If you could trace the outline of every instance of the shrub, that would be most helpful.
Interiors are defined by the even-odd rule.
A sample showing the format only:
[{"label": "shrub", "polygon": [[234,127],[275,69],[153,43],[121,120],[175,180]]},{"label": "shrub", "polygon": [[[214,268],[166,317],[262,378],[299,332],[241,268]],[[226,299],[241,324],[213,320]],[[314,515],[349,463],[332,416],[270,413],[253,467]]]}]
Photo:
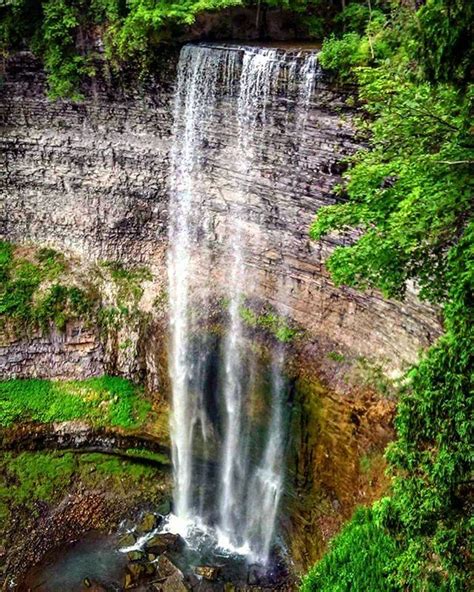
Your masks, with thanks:
[{"label": "shrub", "polygon": [[356,511],[350,523],[346,524],[342,531],[333,541],[323,559],[316,564],[303,579],[300,592],[395,592],[402,589],[388,583],[389,566],[397,554],[397,547],[395,541],[377,521],[375,513],[371,509],[361,508]]}]

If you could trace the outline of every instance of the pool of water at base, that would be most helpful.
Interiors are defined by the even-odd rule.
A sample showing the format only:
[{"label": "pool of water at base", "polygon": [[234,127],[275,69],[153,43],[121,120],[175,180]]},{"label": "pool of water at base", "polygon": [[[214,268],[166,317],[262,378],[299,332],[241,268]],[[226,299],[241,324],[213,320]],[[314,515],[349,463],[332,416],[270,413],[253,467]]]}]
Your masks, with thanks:
[{"label": "pool of water at base", "polygon": [[[133,528],[122,528],[118,533],[107,535],[96,532],[91,532],[85,535],[78,541],[51,551],[40,564],[31,570],[19,589],[23,592],[118,592],[124,591],[124,581],[129,563],[127,551],[135,549],[146,550],[146,541],[155,533],[173,531],[166,528],[167,517],[156,530],[137,538],[137,543],[129,548],[121,546],[120,542],[126,532],[133,532]],[[173,564],[183,573],[189,590],[202,590],[200,580],[195,573],[198,566],[210,566],[218,568],[218,581],[208,585],[214,590],[225,589],[225,583],[230,582],[240,589],[250,584],[258,584],[268,590],[286,590],[289,577],[286,560],[278,549],[273,553],[267,566],[253,564],[244,556],[223,551],[217,548],[213,537],[207,532],[198,528],[186,538],[186,544],[178,551],[168,550],[166,554]],[[143,586],[134,589],[149,590],[148,586],[155,578],[151,577],[144,580]]]},{"label": "pool of water at base", "polygon": [[120,592],[123,588],[122,584],[128,557],[119,551],[116,537],[106,536],[95,533],[90,533],[77,542],[66,547],[52,551],[37,567],[30,572],[22,587],[23,591],[40,592],[91,592],[95,584],[110,592],[115,591]]}]

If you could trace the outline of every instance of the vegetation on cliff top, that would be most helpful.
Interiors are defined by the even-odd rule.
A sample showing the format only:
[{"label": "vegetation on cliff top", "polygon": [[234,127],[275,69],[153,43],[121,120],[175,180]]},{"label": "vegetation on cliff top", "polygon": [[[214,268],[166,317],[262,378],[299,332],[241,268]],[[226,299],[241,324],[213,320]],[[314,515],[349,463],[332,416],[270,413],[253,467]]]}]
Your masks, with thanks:
[{"label": "vegetation on cliff top", "polygon": [[11,48],[28,47],[43,58],[48,78],[49,94],[51,98],[69,97],[80,100],[80,81],[87,76],[95,76],[98,53],[103,47],[110,66],[119,67],[132,62],[145,72],[153,60],[158,46],[180,38],[201,13],[242,6],[254,6],[259,12],[268,7],[279,7],[293,12],[295,19],[299,19],[309,34],[321,34],[323,19],[321,15],[331,13],[331,3],[325,0],[94,0],[10,0],[0,5],[0,53],[5,53]]},{"label": "vegetation on cliff top", "polygon": [[[336,249],[326,263],[336,283],[361,288],[378,288],[388,297],[403,298],[410,281],[418,290],[421,297],[439,306],[443,310],[445,334],[408,373],[401,394],[396,422],[398,437],[387,453],[393,480],[392,493],[365,515],[359,514],[333,542],[327,556],[304,578],[304,591],[339,590],[460,591],[469,589],[469,500],[472,490],[473,385],[474,351],[474,242],[472,166],[474,162],[470,111],[474,89],[469,83],[472,64],[472,31],[474,7],[458,0],[429,0],[416,10],[409,3],[351,2],[340,18],[345,30],[324,42],[320,59],[324,66],[335,69],[343,79],[358,82],[363,110],[360,126],[370,145],[352,159],[337,205],[320,209],[310,233],[315,240],[330,232],[344,233],[356,227],[359,238],[350,245]],[[372,562],[379,539],[384,541],[383,559]],[[367,561],[371,562],[375,584],[366,585]],[[356,553],[347,553],[348,546],[358,549]]]}]

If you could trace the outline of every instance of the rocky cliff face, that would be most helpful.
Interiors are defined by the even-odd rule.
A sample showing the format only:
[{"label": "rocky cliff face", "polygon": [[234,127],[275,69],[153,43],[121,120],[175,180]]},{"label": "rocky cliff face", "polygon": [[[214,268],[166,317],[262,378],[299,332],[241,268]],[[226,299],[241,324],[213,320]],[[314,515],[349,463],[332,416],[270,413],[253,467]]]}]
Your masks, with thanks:
[{"label": "rocky cliff face", "polygon": [[76,323],[69,323],[65,331],[52,330],[50,334],[45,335],[39,332],[17,339],[12,338],[0,344],[0,374],[1,378],[14,377],[26,377],[75,378],[81,379],[104,374],[104,351],[95,331],[88,330]]},{"label": "rocky cliff face", "polygon": [[166,232],[166,188],[168,155],[170,142],[172,87],[156,85],[146,93],[135,92],[125,93],[118,87],[116,96],[109,95],[109,89],[105,84],[87,89],[88,95],[83,103],[49,102],[45,95],[45,77],[39,63],[30,54],[18,54],[8,63],[0,101],[0,118],[2,133],[2,211],[0,220],[2,235],[9,240],[46,243],[83,254],[86,258],[149,261],[157,254]]},{"label": "rocky cliff face", "polygon": [[[245,178],[235,160],[238,131],[230,115],[230,99],[221,101],[214,114],[208,142],[201,147],[206,173],[202,181],[212,218],[213,248],[219,249],[224,235],[233,234],[229,213],[244,197],[247,205],[245,260],[253,280],[245,288],[257,309],[268,303],[285,312],[296,326],[304,330],[303,337],[288,345],[288,368],[294,383],[288,476],[295,489],[284,501],[283,523],[297,567],[306,569],[321,553],[325,545],[358,503],[369,503],[385,489],[383,449],[392,435],[393,399],[379,397],[379,368],[370,366],[357,367],[359,357],[375,360],[395,374],[438,336],[441,330],[434,311],[410,295],[404,303],[389,302],[376,293],[361,293],[333,286],[322,263],[333,247],[349,237],[332,237],[318,244],[309,240],[308,229],[318,208],[335,202],[334,188],[344,168],[340,161],[359,146],[351,121],[354,111],[346,105],[347,92],[326,79],[320,80],[305,116],[305,138],[295,135],[294,119],[299,116],[283,96],[272,106],[271,125],[263,137],[255,133],[250,148],[259,155]],[[0,238],[17,243],[33,243],[68,252],[84,262],[75,273],[93,276],[102,260],[122,262],[126,266],[146,266],[153,273],[131,315],[126,315],[113,327],[101,332],[70,322],[65,332],[0,338],[0,377],[83,378],[108,372],[117,373],[145,382],[154,393],[168,393],[166,317],[168,199],[177,54],[167,54],[156,77],[140,85],[105,77],[86,89],[83,103],[49,102],[45,93],[45,76],[38,61],[28,53],[15,55],[8,61],[0,94]],[[120,288],[107,276],[99,287],[102,305],[118,307]],[[218,303],[220,288],[228,281],[226,265],[218,265],[209,279]],[[214,330],[219,335],[219,321],[224,311],[216,309]]]},{"label": "rocky cliff face", "polygon": [[[141,86],[103,80],[88,88],[83,103],[49,102],[45,94],[45,77],[38,62],[28,53],[14,55],[7,64],[0,100],[2,160],[0,224],[1,237],[16,242],[32,242],[74,252],[87,260],[114,260],[150,266],[155,276],[157,295],[166,284],[167,209],[174,85],[177,55],[168,55],[158,76]],[[282,292],[274,287],[285,283],[285,307],[289,315],[308,332],[308,337],[330,349],[347,350],[354,354],[387,360],[387,368],[397,371],[440,333],[434,312],[411,296],[402,304],[387,301],[375,293],[360,294],[345,288],[334,288],[323,266],[324,259],[341,237],[314,244],[308,237],[308,229],[318,207],[335,202],[333,187],[340,180],[341,160],[357,148],[345,92],[323,79],[311,103],[306,122],[307,136],[303,144],[286,124],[290,106],[280,100],[273,108],[272,125],[261,147],[260,165],[245,181],[240,178],[232,156],[237,133],[227,119],[225,103],[218,110],[210,144],[202,148],[207,158],[209,194],[217,243],[220,233],[233,232],[226,223],[226,213],[240,194],[233,188],[245,185],[251,214],[250,240],[245,253],[246,262],[255,271],[255,297],[276,304]],[[213,279],[216,290],[226,279],[226,270],[217,270]]]}]

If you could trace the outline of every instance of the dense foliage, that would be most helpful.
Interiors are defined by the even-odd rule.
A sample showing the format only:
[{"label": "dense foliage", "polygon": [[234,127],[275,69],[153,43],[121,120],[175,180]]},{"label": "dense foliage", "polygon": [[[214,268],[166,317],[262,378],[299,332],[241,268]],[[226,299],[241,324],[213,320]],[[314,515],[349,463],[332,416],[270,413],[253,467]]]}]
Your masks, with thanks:
[{"label": "dense foliage", "polygon": [[[457,0],[429,0],[416,11],[401,4],[351,3],[340,18],[347,31],[324,42],[321,58],[324,65],[339,72],[340,77],[358,82],[363,110],[360,130],[367,132],[368,148],[358,153],[352,161],[337,205],[320,210],[310,233],[315,240],[330,232],[344,233],[357,228],[357,238],[348,246],[337,248],[326,263],[336,283],[361,288],[376,287],[389,297],[403,298],[410,282],[422,297],[442,308],[446,333],[407,374],[400,400],[396,422],[398,437],[387,453],[393,480],[392,495],[376,505],[367,518],[367,529],[375,517],[380,531],[391,537],[396,548],[378,567],[379,581],[369,586],[363,581],[367,569],[359,556],[373,554],[372,543],[348,527],[334,542],[329,553],[304,580],[304,590],[375,590],[452,591],[469,590],[469,518],[472,501],[474,325],[473,291],[474,283],[474,241],[472,165],[474,161],[470,114],[473,92],[469,79],[472,66],[472,38],[473,6]],[[359,550],[352,555],[344,554],[349,540]],[[352,575],[342,583],[336,577],[340,573]],[[346,559],[343,566],[337,561],[340,556]]]},{"label": "dense foliage", "polygon": [[5,330],[9,324],[13,329],[48,328],[53,325],[60,329],[64,328],[67,321],[79,318],[85,321],[91,317],[96,307],[96,296],[88,289],[67,283],[63,281],[68,271],[68,266],[63,254],[46,247],[30,253],[27,249],[16,249],[11,243],[0,241],[0,329]]},{"label": "dense foliage", "polygon": [[147,70],[160,45],[179,39],[201,13],[242,6],[253,6],[260,12],[266,8],[279,7],[293,12],[294,18],[300,20],[308,34],[320,35],[322,31],[323,16],[332,3],[324,0],[10,0],[0,5],[0,52],[7,52],[9,48],[27,46],[43,57],[48,77],[50,98],[69,97],[80,100],[80,82],[83,77],[94,75],[98,63],[96,58],[99,47],[103,45],[110,66],[119,66],[133,62],[143,71]]},{"label": "dense foliage", "polygon": [[373,511],[369,509],[359,509],[337,538],[335,543],[329,550],[322,560],[311,569],[301,588],[301,592],[311,592],[315,590],[323,592],[344,592],[348,590],[361,591],[393,592],[394,588],[388,581],[388,567],[396,555],[397,550],[394,540],[388,536],[376,521]]}]

